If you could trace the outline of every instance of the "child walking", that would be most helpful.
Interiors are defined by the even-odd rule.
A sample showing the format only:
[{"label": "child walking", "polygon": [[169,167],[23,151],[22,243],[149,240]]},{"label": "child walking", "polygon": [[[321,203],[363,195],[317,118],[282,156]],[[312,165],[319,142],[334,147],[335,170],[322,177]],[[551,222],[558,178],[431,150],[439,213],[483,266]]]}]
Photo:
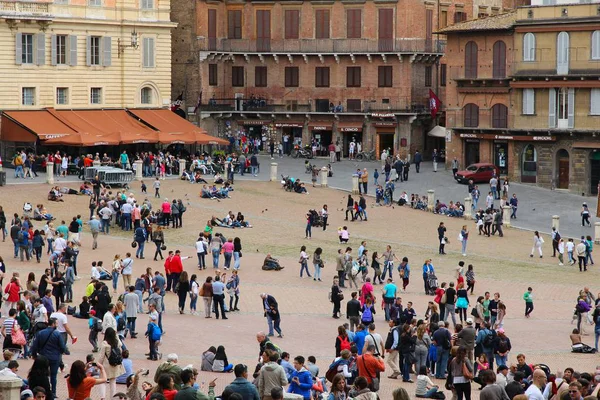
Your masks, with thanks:
[{"label": "child walking", "polygon": [[525,317],[529,319],[530,315],[534,308],[533,301],[532,288],[528,287],[527,291],[524,293],[523,298],[525,302]]},{"label": "child walking", "polygon": [[160,198],[160,187],[161,183],[160,182],[159,177],[156,177],[156,179],[153,184],[153,186],[155,190],[155,198]]}]

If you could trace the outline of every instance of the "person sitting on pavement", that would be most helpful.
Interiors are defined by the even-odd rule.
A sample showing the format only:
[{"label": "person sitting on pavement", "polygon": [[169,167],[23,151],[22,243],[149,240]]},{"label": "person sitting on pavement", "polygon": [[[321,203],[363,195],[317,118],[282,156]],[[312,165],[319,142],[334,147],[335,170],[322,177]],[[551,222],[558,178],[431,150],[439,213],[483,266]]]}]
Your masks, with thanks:
[{"label": "person sitting on pavement", "polygon": [[273,270],[278,271],[284,268],[285,267],[281,266],[278,259],[272,257],[271,254],[267,254],[265,258],[263,263],[262,270],[268,270],[266,271]]}]

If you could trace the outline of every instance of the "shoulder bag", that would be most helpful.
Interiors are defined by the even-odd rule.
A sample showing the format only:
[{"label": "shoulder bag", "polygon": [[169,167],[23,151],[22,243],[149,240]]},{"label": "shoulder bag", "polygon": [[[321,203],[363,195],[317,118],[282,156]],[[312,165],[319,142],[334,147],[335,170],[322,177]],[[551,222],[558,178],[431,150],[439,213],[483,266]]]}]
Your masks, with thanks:
[{"label": "shoulder bag", "polygon": [[373,392],[377,392],[379,389],[379,378],[372,376],[368,368],[364,359],[364,354],[362,357],[363,364],[368,376],[372,381],[369,385],[369,389]]},{"label": "shoulder bag", "polygon": [[466,360],[463,360],[462,367],[462,373],[464,378],[468,380],[472,380],[473,378],[473,374],[468,368]]},{"label": "shoulder bag", "polygon": [[24,333],[16,323],[16,319],[13,323],[13,325],[11,333],[11,340],[13,345],[15,345],[22,346],[26,344],[26,339]]}]

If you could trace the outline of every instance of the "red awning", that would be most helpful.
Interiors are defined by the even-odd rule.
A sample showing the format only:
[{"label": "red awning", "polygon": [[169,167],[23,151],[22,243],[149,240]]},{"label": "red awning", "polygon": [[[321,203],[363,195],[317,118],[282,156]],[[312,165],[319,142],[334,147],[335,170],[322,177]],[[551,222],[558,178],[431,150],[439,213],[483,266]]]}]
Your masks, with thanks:
[{"label": "red awning", "polygon": [[36,142],[37,138],[43,140],[54,137],[61,137],[77,133],[76,131],[46,110],[36,110],[34,111],[6,111],[2,113],[2,121],[1,136],[2,140],[11,141]]}]

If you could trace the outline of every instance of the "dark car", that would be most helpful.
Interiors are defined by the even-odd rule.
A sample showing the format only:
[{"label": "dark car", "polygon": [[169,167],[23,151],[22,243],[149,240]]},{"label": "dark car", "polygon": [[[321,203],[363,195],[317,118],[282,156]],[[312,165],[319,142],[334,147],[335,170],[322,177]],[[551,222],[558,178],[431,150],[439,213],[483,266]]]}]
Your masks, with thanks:
[{"label": "dark car", "polygon": [[483,182],[488,182],[494,176],[499,177],[500,175],[499,168],[492,164],[488,163],[476,163],[468,166],[465,170],[461,170],[456,173],[455,178],[457,182],[467,184],[471,179],[474,183]]}]

